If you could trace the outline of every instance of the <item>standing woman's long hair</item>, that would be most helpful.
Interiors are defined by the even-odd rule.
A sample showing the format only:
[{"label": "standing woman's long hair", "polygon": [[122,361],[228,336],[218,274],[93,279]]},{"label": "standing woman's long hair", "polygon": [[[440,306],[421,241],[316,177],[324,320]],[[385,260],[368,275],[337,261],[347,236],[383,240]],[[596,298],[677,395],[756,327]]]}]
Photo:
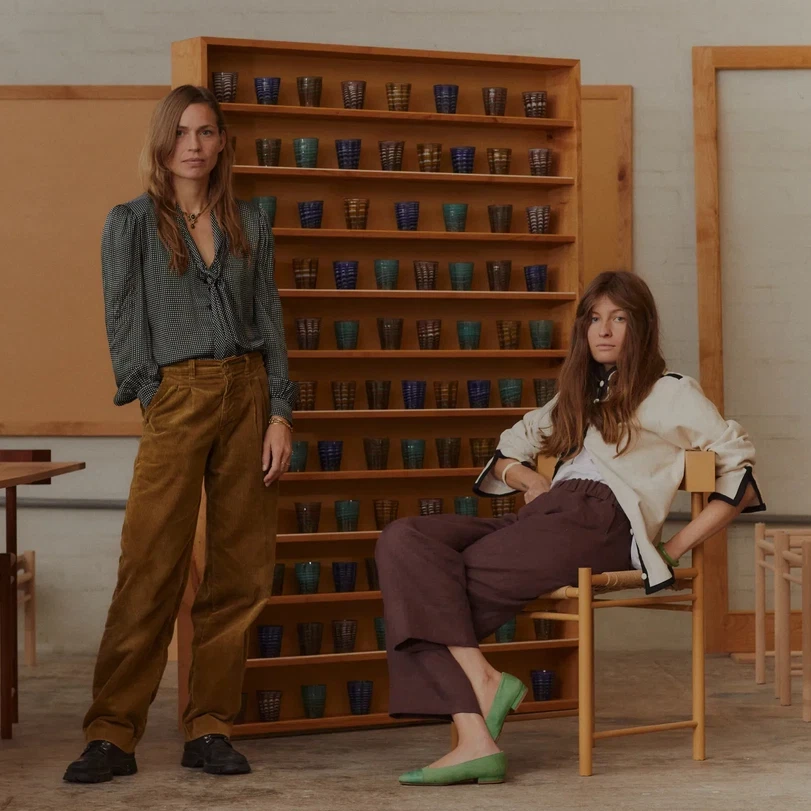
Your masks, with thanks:
[{"label": "standing woman's long hair", "polygon": [[[541,439],[543,455],[570,458],[582,450],[586,431],[591,424],[598,429],[606,443],[617,444],[619,456],[629,449],[636,431],[635,412],[665,371],[666,365],[660,349],[659,317],[653,296],[647,284],[637,275],[624,271],[606,271],[594,279],[579,302],[571,335],[570,350],[562,367],[558,382],[559,397],[551,413],[552,433]],[[628,317],[625,337],[615,374],[611,377],[609,398],[599,401],[599,365],[592,357],[588,340],[588,332],[594,307],[602,297],[607,297],[616,307],[624,310]]]},{"label": "standing woman's long hair", "polygon": [[[184,84],[170,92],[155,108],[140,159],[140,173],[145,190],[153,200],[157,219],[159,236],[170,256],[170,268],[179,274],[185,273],[188,263],[188,251],[179,227],[172,173],[166,165],[176,146],[177,130],[183,112],[192,104],[207,104],[214,112],[219,132],[227,135],[223,113],[215,97],[207,88]],[[251,251],[245,236],[232,186],[232,173],[234,154],[230,139],[226,137],[225,144],[209,177],[209,206],[227,237],[231,253],[239,257],[247,257]]]}]

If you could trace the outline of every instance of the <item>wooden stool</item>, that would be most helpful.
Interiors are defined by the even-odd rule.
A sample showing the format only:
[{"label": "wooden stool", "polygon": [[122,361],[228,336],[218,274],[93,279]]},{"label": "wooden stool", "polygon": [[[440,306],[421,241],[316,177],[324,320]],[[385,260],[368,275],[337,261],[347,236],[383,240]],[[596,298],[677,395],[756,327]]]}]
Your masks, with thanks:
[{"label": "wooden stool", "polygon": [[[765,592],[766,570],[772,571],[774,587],[774,635],[775,695],[782,706],[790,706],[792,702],[791,689],[791,676],[802,675],[803,703],[802,716],[804,721],[811,722],[811,527],[767,528],[764,523],[757,523],[755,527],[755,682],[761,684],[766,682],[766,658],[770,652],[766,650],[766,597]],[[791,650],[791,583],[800,585],[802,590],[802,668],[793,668],[791,660],[794,654]],[[800,569],[800,574],[792,574],[792,569]]]}]

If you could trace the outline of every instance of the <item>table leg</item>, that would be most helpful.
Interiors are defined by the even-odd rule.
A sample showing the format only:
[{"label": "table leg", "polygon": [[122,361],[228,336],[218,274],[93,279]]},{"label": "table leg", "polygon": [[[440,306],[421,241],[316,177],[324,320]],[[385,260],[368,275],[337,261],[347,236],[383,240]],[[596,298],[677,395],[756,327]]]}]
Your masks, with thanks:
[{"label": "table leg", "polygon": [[11,594],[9,601],[9,612],[11,620],[10,637],[12,666],[11,673],[12,701],[12,723],[18,723],[19,719],[18,706],[18,648],[17,593],[17,568],[16,564],[17,550],[17,487],[7,487],[6,492],[6,551],[12,555],[10,586]]},{"label": "table leg", "polygon": [[12,695],[12,658],[9,654],[11,649],[11,624],[10,605],[12,601],[10,588],[12,567],[10,563],[12,557],[7,553],[0,553],[0,738],[9,740],[12,736],[13,700]]}]

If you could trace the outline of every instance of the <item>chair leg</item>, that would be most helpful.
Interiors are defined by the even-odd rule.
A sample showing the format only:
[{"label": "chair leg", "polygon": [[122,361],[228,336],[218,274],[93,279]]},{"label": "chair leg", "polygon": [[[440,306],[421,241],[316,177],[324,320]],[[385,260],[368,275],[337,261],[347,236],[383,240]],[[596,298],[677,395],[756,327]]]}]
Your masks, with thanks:
[{"label": "chair leg", "polygon": [[804,722],[811,722],[811,541],[804,541],[802,551],[802,659],[802,716]]},{"label": "chair leg", "polygon": [[790,567],[783,554],[789,550],[789,541],[788,534],[784,532],[775,532],[774,558],[775,579],[774,583],[775,647],[775,676],[777,696],[782,707],[791,705],[791,656],[790,633],[791,610],[790,599],[790,584],[784,575],[789,573]]},{"label": "chair leg", "polygon": [[594,618],[592,596],[592,571],[587,568],[580,568],[578,572],[578,614],[579,618],[578,671],[578,690],[579,694],[578,709],[579,731],[579,763],[581,776],[591,776],[593,772],[593,755],[595,719],[594,712]]},{"label": "chair leg", "polygon": [[763,566],[766,557],[764,549],[760,547],[760,542],[765,541],[765,523],[757,523],[755,526],[754,541],[755,562],[754,569],[755,607],[755,684],[764,684],[766,680],[766,597],[765,592],[766,572]]},{"label": "chair leg", "polygon": [[704,614],[703,547],[699,545],[692,550],[692,566],[699,571],[692,581],[692,592],[695,598],[692,607],[692,688],[693,720],[696,725],[693,732],[693,760],[705,761],[706,753],[705,720],[705,659]]},{"label": "chair leg", "polygon": [[0,739],[10,739],[12,735],[13,709],[13,662],[12,653],[13,637],[11,631],[12,620],[11,601],[16,599],[16,594],[11,591],[11,555],[7,553],[0,553]]},{"label": "chair leg", "polygon": [[23,554],[26,564],[26,571],[31,575],[26,585],[27,599],[24,609],[24,621],[25,637],[24,642],[25,662],[26,666],[35,667],[37,662],[36,643],[36,571],[35,550],[29,550]]}]

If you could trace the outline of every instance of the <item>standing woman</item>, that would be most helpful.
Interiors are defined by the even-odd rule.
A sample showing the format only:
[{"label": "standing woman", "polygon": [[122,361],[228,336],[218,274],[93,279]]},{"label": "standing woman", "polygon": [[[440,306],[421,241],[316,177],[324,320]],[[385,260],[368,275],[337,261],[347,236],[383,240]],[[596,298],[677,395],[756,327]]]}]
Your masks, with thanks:
[{"label": "standing woman", "polygon": [[[435,763],[399,777],[405,785],[446,785],[462,782],[499,783],[506,777],[506,757],[496,744],[507,714],[519,706],[528,689],[517,678],[492,668],[477,644],[540,595],[577,581],[580,566],[599,572],[641,568],[648,593],[670,586],[679,557],[723,529],[741,512],[765,509],[753,475],[755,449],[741,425],[724,419],[691,378],[667,372],[659,346],[659,322],[653,296],[642,278],[626,272],[606,272],[595,278],[578,305],[568,356],[560,372],[558,396],[502,433],[496,454],[478,477],[473,491],[488,497],[523,492],[525,504],[517,513],[495,518],[442,515],[400,519],[385,528],[375,547],[384,602],[391,693],[390,710],[392,715],[452,718],[459,734],[459,746]],[[716,488],[702,514],[663,544],[658,538],[684,473],[684,453],[691,448],[715,452]],[[552,482],[534,469],[538,455],[559,459]]]},{"label": "standing woman", "polygon": [[182,765],[215,774],[249,773],[248,760],[230,746],[229,731],[240,708],[247,631],[269,597],[274,559],[278,479],[289,466],[295,386],[289,379],[281,310],[275,282],[273,241],[266,213],[235,198],[232,189],[233,153],[220,107],[208,89],[186,85],[173,90],[156,108],[140,163],[147,193],[110,211],[102,235],[102,271],[108,341],[118,390],[113,400],[118,406],[139,399],[144,422],[122,533],[118,579],[96,663],[92,704],[83,722],[87,746],[79,759],[68,765],[65,781],[96,783],[137,772],[134,754],[165,667],[168,647],[188,576],[203,483],[207,494],[206,569],[192,609],[194,632]]}]

